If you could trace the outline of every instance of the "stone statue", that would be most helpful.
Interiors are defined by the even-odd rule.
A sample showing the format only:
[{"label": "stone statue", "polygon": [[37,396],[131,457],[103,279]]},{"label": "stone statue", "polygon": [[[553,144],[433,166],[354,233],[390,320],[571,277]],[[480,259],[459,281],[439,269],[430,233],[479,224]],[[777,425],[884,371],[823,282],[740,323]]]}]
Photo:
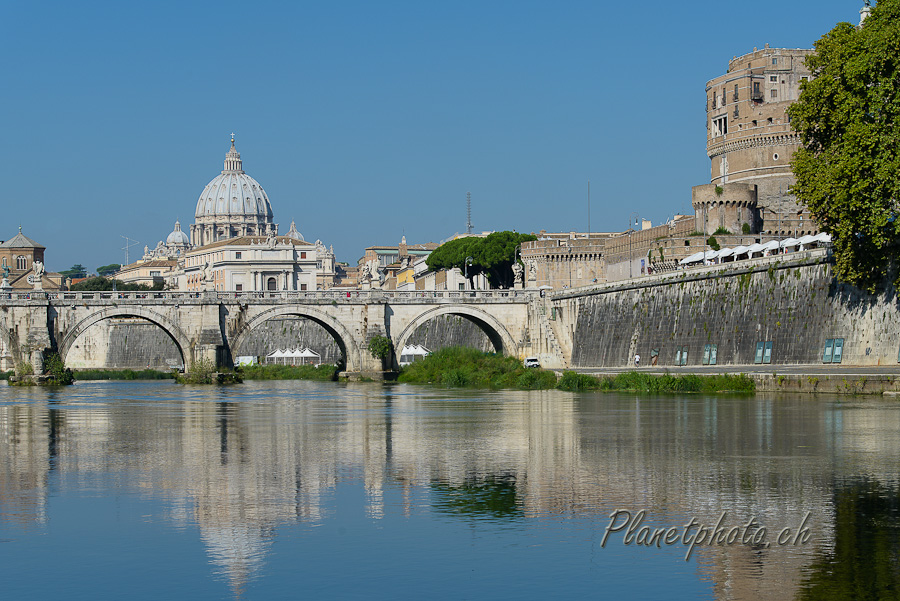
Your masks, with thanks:
[{"label": "stone statue", "polygon": [[271,234],[269,234],[266,239],[266,243],[268,247],[274,249],[277,243],[277,240],[275,236]]},{"label": "stone statue", "polygon": [[528,277],[529,281],[536,281],[537,271],[537,265],[535,260],[529,260],[529,273]]},{"label": "stone statue", "polygon": [[512,266],[512,270],[514,275],[514,283],[518,286],[523,284],[524,280],[524,269],[520,262],[515,261]]},{"label": "stone statue", "polygon": [[43,276],[44,272],[44,266],[43,262],[39,261],[33,261],[33,269],[35,277],[39,279]]},{"label": "stone statue", "polygon": [[10,271],[10,267],[7,265],[3,265],[2,268],[2,279],[4,280],[8,280],[9,275]]}]

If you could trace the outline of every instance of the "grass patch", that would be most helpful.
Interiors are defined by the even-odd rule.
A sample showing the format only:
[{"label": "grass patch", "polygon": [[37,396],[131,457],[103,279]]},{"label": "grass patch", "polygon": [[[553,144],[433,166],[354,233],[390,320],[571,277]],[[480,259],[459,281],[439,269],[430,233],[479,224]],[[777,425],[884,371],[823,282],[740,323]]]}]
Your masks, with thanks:
[{"label": "grass patch", "polygon": [[175,373],[171,371],[166,372],[150,369],[137,370],[127,369],[120,370],[98,369],[87,369],[74,371],[75,381],[100,380],[152,380],[175,379]]},{"label": "grass patch", "polygon": [[319,366],[307,365],[294,366],[286,365],[261,365],[243,366],[235,369],[243,379],[250,380],[309,380],[332,381],[337,379],[338,368],[331,364],[323,364]]},{"label": "grass patch", "polygon": [[8,380],[10,376],[16,375],[15,374],[15,372],[11,370],[12,371],[0,372],[0,380]]},{"label": "grass patch", "polygon": [[693,374],[677,375],[666,374],[658,375],[633,371],[628,371],[609,377],[598,377],[570,372],[565,372],[558,385],[561,390],[576,391],[598,389],[604,391],[622,391],[652,393],[715,393],[724,392],[755,393],[755,382],[744,374],[735,375],[729,374],[714,375],[710,376]]},{"label": "grass patch", "polygon": [[448,347],[434,352],[423,359],[403,368],[398,378],[398,382],[422,384],[430,383],[453,387],[540,389],[554,388],[556,384],[556,377],[553,372],[534,368],[525,368],[518,359],[463,347]]}]

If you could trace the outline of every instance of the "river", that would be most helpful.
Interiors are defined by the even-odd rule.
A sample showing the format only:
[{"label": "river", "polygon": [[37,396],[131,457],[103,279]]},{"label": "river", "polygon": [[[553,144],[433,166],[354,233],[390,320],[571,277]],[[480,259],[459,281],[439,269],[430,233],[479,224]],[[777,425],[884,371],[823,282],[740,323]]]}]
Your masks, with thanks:
[{"label": "river", "polygon": [[0,387],[0,561],[4,599],[328,599],[833,599],[897,594],[900,539],[897,444],[900,439],[900,403],[876,397],[774,396],[638,396],[631,394],[452,390],[400,385],[254,381],[231,387],[184,387],[168,382],[81,382],[63,389]]}]

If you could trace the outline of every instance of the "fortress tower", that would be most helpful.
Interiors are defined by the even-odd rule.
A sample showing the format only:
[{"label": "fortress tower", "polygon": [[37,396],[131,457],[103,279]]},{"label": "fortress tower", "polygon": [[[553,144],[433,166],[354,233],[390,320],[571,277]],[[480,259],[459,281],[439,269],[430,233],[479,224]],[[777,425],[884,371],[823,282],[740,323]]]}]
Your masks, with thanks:
[{"label": "fortress tower", "polygon": [[800,136],[791,129],[787,108],[799,98],[801,82],[811,77],[803,61],[813,50],[771,48],[767,47],[732,59],[725,74],[709,81],[706,86],[707,132],[707,153],[711,161],[711,184],[692,188],[692,203],[695,209],[697,230],[711,233],[721,226],[738,234],[746,222],[751,232],[775,235],[792,235],[817,231],[815,224],[789,191],[794,181],[790,167],[791,157],[800,144]]}]

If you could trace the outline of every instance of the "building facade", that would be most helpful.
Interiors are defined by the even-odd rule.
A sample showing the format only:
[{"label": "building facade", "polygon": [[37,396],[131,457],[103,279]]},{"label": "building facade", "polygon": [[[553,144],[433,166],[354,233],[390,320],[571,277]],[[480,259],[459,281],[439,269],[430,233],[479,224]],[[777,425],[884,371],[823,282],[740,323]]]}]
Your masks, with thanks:
[{"label": "building facade", "polygon": [[709,234],[721,229],[736,233],[761,233],[777,236],[815,234],[818,229],[808,212],[789,191],[794,181],[789,162],[801,143],[800,137],[791,127],[787,109],[799,96],[802,83],[812,77],[803,60],[814,51],[807,49],[770,48],[766,47],[732,59],[725,74],[711,80],[706,84],[707,154],[711,162],[710,183],[692,188],[692,198],[697,230]]},{"label": "building facade", "polygon": [[185,255],[183,273],[178,276],[178,289],[196,292],[209,290],[243,292],[266,291],[312,291],[317,289],[317,245],[289,236],[246,236],[220,241],[192,249]]}]

